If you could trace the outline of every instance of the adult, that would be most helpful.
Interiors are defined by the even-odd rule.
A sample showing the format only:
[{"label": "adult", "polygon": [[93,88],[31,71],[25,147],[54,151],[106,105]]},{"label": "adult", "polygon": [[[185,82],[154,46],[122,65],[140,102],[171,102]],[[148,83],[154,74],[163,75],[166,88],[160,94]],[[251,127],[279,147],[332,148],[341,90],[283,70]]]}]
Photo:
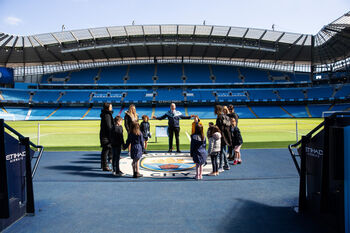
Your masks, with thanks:
[{"label": "adult", "polygon": [[101,120],[100,127],[100,144],[102,148],[101,155],[101,167],[103,171],[111,171],[111,169],[109,169],[107,161],[107,156],[110,161],[112,160],[112,134],[114,127],[114,123],[112,114],[113,114],[112,108],[112,104],[108,103],[104,103],[101,112],[100,116]]},{"label": "adult", "polygon": [[[216,105],[215,108],[215,114],[217,115],[216,124],[219,128],[221,132],[222,136],[221,139],[221,148],[219,156],[219,172],[221,172],[224,170],[229,170],[230,168],[228,162],[227,155],[226,146],[230,147],[231,145],[231,138],[230,129],[231,125],[229,117],[223,113],[223,107],[220,105]],[[224,166],[223,164],[224,161]]]},{"label": "adult", "polygon": [[125,128],[128,133],[130,133],[131,126],[133,122],[139,123],[138,122],[138,114],[136,112],[136,108],[134,104],[131,104],[128,109],[129,110],[125,111],[124,124]]},{"label": "adult", "polygon": [[[239,117],[237,113],[236,113],[233,105],[231,103],[228,107],[228,114],[227,114],[231,119],[234,118],[236,122],[237,126],[238,125],[238,121]],[[228,160],[233,161],[234,159],[234,153],[233,146],[229,146],[228,149],[228,153],[229,155]]]},{"label": "adult", "polygon": [[169,144],[169,148],[168,152],[170,153],[172,152],[173,144],[173,135],[175,134],[177,153],[181,153],[180,148],[179,136],[180,130],[180,122],[179,124],[180,119],[189,119],[194,116],[193,115],[189,116],[184,116],[181,112],[176,110],[176,106],[175,103],[171,103],[170,108],[170,110],[160,117],[153,116],[153,119],[162,120],[166,118],[168,118],[168,124]]}]

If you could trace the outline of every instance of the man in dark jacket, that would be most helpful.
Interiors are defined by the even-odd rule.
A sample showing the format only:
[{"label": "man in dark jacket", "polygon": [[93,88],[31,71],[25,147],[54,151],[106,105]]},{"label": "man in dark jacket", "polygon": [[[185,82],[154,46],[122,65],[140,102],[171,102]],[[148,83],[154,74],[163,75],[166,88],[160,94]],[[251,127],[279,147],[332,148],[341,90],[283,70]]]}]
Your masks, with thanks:
[{"label": "man in dark jacket", "polygon": [[104,103],[103,108],[100,115],[101,119],[100,130],[100,143],[102,148],[101,155],[101,168],[105,171],[111,171],[108,166],[107,161],[107,156],[111,161],[112,157],[112,134],[114,127],[114,123],[112,114],[113,114],[112,108],[112,104],[108,103]]},{"label": "man in dark jacket", "polygon": [[177,153],[181,153],[180,149],[179,140],[180,126],[180,122],[179,124],[180,119],[189,119],[194,116],[193,115],[189,116],[185,116],[180,112],[176,110],[176,106],[173,102],[170,106],[170,110],[160,117],[153,116],[153,119],[164,120],[162,119],[168,118],[168,124],[169,144],[169,153],[172,152],[173,142],[173,134],[175,134],[176,141]]}]

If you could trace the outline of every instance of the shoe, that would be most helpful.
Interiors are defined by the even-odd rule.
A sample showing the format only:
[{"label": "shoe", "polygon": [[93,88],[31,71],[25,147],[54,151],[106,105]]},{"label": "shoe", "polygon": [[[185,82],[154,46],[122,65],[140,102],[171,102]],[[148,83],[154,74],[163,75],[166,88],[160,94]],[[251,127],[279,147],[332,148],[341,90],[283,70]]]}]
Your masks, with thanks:
[{"label": "shoe", "polygon": [[121,171],[119,171],[119,174],[122,176],[126,175]]},{"label": "shoe", "polygon": [[216,171],[215,176],[218,176],[219,174],[219,172],[217,172]]},{"label": "shoe", "polygon": [[177,150],[176,153],[183,153],[179,150]]},{"label": "shoe", "polygon": [[106,167],[105,167],[101,170],[106,171],[112,171],[110,168]]},{"label": "shoe", "polygon": [[133,178],[138,178],[143,177],[143,175],[137,172],[138,173],[134,173]]},{"label": "shoe", "polygon": [[214,172],[212,172],[207,175],[209,176],[214,176],[218,175]]},{"label": "shoe", "polygon": [[237,165],[238,161],[236,160],[234,160],[233,165]]},{"label": "shoe", "polygon": [[219,168],[218,171],[219,172],[224,172],[224,169],[223,168]]},{"label": "shoe", "polygon": [[142,153],[144,154],[148,154],[148,152],[146,150]]},{"label": "shoe", "polygon": [[238,164],[241,164],[242,162],[242,160],[237,161]]},{"label": "shoe", "polygon": [[116,177],[120,177],[121,176],[120,173],[113,172],[113,175]]},{"label": "shoe", "polygon": [[230,161],[234,161],[234,158],[230,157],[227,159]]},{"label": "shoe", "polygon": [[172,150],[170,149],[169,148],[168,153],[172,153]]},{"label": "shoe", "polygon": [[226,170],[230,170],[230,167],[228,166],[224,166],[223,169]]}]

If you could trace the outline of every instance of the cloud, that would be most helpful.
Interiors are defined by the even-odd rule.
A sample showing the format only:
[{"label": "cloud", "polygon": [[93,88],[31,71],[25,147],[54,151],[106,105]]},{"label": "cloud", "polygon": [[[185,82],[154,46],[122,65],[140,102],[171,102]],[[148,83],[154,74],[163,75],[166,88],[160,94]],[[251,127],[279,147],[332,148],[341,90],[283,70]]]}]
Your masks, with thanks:
[{"label": "cloud", "polygon": [[9,25],[15,25],[13,26],[19,25],[22,21],[21,19],[13,16],[8,16],[10,17],[5,18],[5,23]]}]

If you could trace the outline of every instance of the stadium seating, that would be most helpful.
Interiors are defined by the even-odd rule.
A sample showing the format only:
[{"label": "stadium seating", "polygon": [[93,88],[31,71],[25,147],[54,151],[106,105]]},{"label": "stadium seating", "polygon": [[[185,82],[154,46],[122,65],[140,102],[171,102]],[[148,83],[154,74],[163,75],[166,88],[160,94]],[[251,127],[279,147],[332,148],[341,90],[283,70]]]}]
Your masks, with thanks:
[{"label": "stadium seating", "polygon": [[100,69],[86,69],[88,70],[83,70],[75,72],[72,72],[69,76],[69,81],[66,83],[71,84],[93,84],[94,82],[94,78],[97,77],[99,70]]},{"label": "stadium seating", "polygon": [[312,117],[322,117],[322,113],[328,111],[329,111],[330,106],[329,104],[321,105],[315,105],[312,104],[308,105],[309,110]]},{"label": "stadium seating", "polygon": [[4,100],[11,101],[17,101],[28,102],[29,100],[29,93],[31,93],[27,90],[20,90],[8,89],[2,88],[1,90],[0,88],[0,92],[4,99]]},{"label": "stadium seating", "polygon": [[283,108],[294,117],[301,118],[305,118],[309,117],[309,116],[306,109],[305,105],[287,105],[283,106]]},{"label": "stadium seating", "polygon": [[262,100],[263,99],[267,99],[271,100],[279,98],[274,94],[274,93],[272,89],[248,89],[247,91],[251,100],[258,99]]},{"label": "stadium seating", "polygon": [[124,83],[124,78],[127,74],[128,66],[116,66],[114,67],[107,67],[101,68],[100,74],[99,77],[100,79],[96,82],[99,84],[117,84]]},{"label": "stadium seating", "polygon": [[280,88],[282,89],[278,89],[278,95],[283,99],[304,99],[305,97],[302,91],[298,88]]},{"label": "stadium seating", "polygon": [[129,74],[129,78],[127,81],[128,84],[135,83],[153,83],[153,79],[152,78],[154,75],[155,70],[155,66],[153,65],[134,65],[130,66]]},{"label": "stadium seating", "polygon": [[307,97],[310,98],[316,99],[325,98],[329,98],[331,97],[333,93],[333,89],[332,88],[328,86],[329,87],[318,87],[308,88],[307,91]]},{"label": "stadium seating", "polygon": [[268,75],[266,71],[255,69],[243,68],[239,68],[241,74],[244,78],[244,82],[246,83],[253,82],[268,82],[271,80],[268,80]]},{"label": "stadium seating", "polygon": [[212,67],[211,65],[213,75],[215,76],[215,83],[242,83],[242,81],[239,77],[239,74],[237,68],[232,66],[213,65]]},{"label": "stadium seating", "polygon": [[60,91],[44,91],[40,90],[40,91],[33,92],[35,93],[33,96],[32,101],[35,102],[56,102],[60,95]]},{"label": "stadium seating", "polygon": [[185,64],[184,67],[184,73],[187,79],[186,78],[186,83],[208,83],[212,82],[210,79],[210,75],[209,66],[207,65],[201,65]]},{"label": "stadium seating", "polygon": [[183,80],[181,79],[182,75],[182,65],[176,64],[160,64],[162,65],[157,65],[157,72],[158,80],[155,82],[160,83],[183,83]]},{"label": "stadium seating", "polygon": [[157,92],[156,100],[159,101],[182,101],[184,100],[183,91],[180,89],[158,89]]},{"label": "stadium seating", "polygon": [[256,114],[259,118],[290,118],[291,116],[287,113],[279,106],[251,106],[252,109]]}]

